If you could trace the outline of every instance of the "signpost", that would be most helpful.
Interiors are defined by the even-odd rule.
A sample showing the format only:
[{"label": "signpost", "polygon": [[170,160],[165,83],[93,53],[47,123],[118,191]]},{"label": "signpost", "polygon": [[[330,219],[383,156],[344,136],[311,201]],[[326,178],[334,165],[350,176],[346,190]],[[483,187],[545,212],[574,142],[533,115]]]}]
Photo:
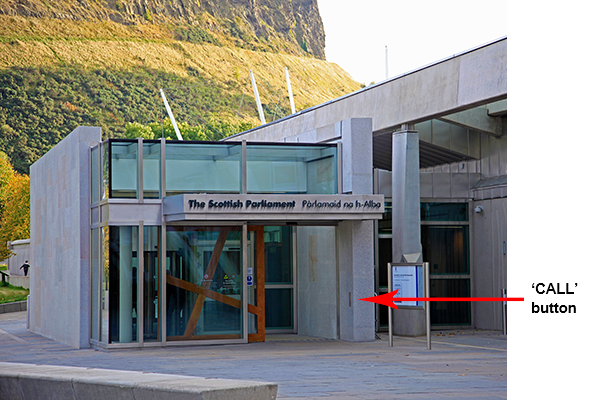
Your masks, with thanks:
[{"label": "signpost", "polygon": [[[428,301],[419,301],[418,298],[429,298],[429,265],[426,261],[425,263],[388,263],[388,293],[396,292],[394,297],[414,298],[410,300],[395,301],[393,302],[398,308],[415,309],[425,309],[426,317],[427,350],[431,350],[430,306]],[[393,347],[393,330],[392,307],[388,307],[389,342],[389,346]]]},{"label": "signpost", "polygon": [[506,301],[524,301],[524,297],[506,297],[506,289],[503,290],[503,297],[439,297],[431,298],[429,294],[429,263],[426,262],[422,263],[408,263],[404,264],[394,263],[388,263],[388,293],[383,294],[373,297],[359,299],[359,300],[371,302],[389,307],[388,315],[389,317],[389,345],[393,347],[393,331],[392,308],[396,309],[400,308],[411,309],[425,309],[426,313],[426,323],[427,345],[428,350],[431,350],[430,301],[437,301],[443,302],[454,301],[467,301],[471,302],[490,301],[499,301],[503,302],[504,311],[504,329],[506,334]]}]

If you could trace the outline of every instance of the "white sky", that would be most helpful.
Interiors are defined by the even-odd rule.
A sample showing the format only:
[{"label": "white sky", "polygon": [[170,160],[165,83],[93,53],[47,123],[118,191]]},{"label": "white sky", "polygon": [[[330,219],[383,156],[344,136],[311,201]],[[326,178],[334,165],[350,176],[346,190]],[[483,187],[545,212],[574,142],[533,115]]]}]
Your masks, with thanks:
[{"label": "white sky", "polygon": [[507,35],[507,1],[457,0],[345,0],[317,0],[326,35],[326,57],[328,61],[336,63],[349,73],[359,82],[367,84],[385,79],[385,46],[388,46],[388,64],[389,78],[472,48]]}]

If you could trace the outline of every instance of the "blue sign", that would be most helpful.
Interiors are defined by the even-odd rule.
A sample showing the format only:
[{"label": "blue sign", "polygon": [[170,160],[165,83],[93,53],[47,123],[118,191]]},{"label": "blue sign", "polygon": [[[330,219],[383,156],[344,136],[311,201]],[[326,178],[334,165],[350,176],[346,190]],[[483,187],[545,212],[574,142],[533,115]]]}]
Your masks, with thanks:
[{"label": "blue sign", "polygon": [[247,276],[247,284],[248,286],[252,286],[253,284],[253,277],[254,276],[251,275]]}]

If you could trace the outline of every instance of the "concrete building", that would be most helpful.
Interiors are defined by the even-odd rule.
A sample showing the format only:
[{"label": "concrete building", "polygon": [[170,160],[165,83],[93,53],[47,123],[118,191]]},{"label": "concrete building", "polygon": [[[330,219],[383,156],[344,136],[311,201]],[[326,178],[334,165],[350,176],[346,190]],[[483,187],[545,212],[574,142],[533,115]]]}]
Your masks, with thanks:
[{"label": "concrete building", "polygon": [[[189,344],[241,343],[264,340],[266,332],[284,332],[353,341],[374,341],[375,331],[387,329],[386,313],[359,299],[387,292],[387,262],[430,262],[432,296],[501,296],[506,282],[507,129],[506,39],[501,39],[232,137],[212,143],[153,140],[101,140],[101,128],[79,127],[31,167],[31,293],[30,329],[75,347],[163,346]],[[432,304],[432,327],[502,329],[500,304],[491,303],[437,303]],[[424,334],[425,312],[419,309],[394,310],[394,333],[409,335]]]}]

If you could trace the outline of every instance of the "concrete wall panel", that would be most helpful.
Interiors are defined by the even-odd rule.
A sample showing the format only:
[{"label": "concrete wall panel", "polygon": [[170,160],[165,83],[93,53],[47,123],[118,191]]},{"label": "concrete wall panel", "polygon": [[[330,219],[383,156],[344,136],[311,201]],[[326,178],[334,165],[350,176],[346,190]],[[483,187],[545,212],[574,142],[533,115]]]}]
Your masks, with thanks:
[{"label": "concrete wall panel", "polygon": [[[471,214],[472,225],[474,233],[471,238],[471,242],[473,250],[472,271],[474,292],[473,297],[501,297],[503,288],[507,285],[507,260],[504,251],[507,238],[507,198],[478,201],[474,201],[472,209],[477,206],[481,206],[484,212]],[[474,328],[502,330],[502,303],[496,302],[473,302],[474,312]]]},{"label": "concrete wall panel", "polygon": [[101,140],[101,129],[94,127],[79,127],[31,166],[31,235],[33,239],[31,246],[31,267],[30,327],[33,331],[76,348],[89,347],[89,241],[86,232],[90,231],[89,154],[90,147]]},{"label": "concrete wall panel", "polygon": [[507,40],[497,41],[493,46],[487,46],[479,49],[475,52],[468,53],[461,57],[460,70],[460,80],[469,84],[459,86],[457,101],[460,104],[467,104],[476,102],[483,97],[489,96],[504,89],[506,95],[507,69]]},{"label": "concrete wall panel", "polygon": [[337,301],[336,240],[335,227],[297,227],[297,233],[298,305],[298,334],[325,338],[338,339],[337,327]]}]

